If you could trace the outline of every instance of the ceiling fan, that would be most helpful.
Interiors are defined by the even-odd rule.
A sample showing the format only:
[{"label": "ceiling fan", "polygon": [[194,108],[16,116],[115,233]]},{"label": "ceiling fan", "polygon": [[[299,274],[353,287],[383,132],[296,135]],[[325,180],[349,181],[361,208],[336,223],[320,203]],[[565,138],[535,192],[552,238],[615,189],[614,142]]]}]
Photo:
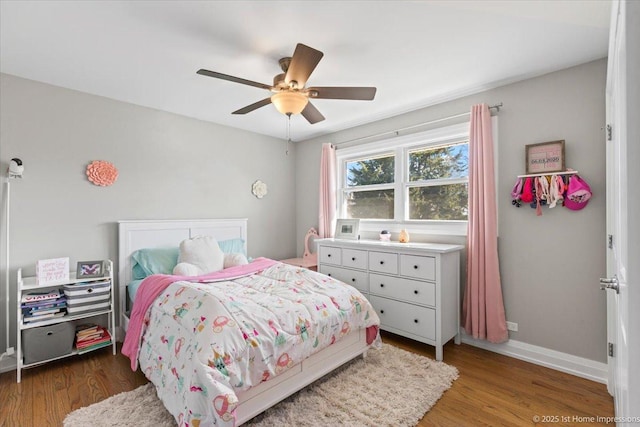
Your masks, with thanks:
[{"label": "ceiling fan", "polygon": [[310,98],[323,99],[364,100],[373,100],[376,92],[376,87],[305,87],[307,80],[323,56],[323,53],[303,44],[297,44],[293,56],[279,59],[279,63],[283,73],[279,74],[274,77],[272,86],[265,84],[205,69],[198,70],[197,74],[221,79],[264,89],[274,93],[271,96],[235,111],[231,114],[245,114],[264,106],[273,103],[277,110],[283,114],[288,115],[301,113],[309,123],[313,124],[326,119],[309,100]]}]

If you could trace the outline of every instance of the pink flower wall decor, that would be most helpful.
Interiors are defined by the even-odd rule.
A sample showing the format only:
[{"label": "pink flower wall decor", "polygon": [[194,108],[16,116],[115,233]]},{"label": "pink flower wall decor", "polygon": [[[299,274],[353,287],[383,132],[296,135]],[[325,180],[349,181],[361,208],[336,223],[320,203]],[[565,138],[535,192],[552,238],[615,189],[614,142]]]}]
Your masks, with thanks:
[{"label": "pink flower wall decor", "polygon": [[87,167],[86,174],[89,180],[94,184],[100,186],[110,186],[115,182],[118,176],[118,171],[112,163],[106,161],[99,160],[91,162]]}]

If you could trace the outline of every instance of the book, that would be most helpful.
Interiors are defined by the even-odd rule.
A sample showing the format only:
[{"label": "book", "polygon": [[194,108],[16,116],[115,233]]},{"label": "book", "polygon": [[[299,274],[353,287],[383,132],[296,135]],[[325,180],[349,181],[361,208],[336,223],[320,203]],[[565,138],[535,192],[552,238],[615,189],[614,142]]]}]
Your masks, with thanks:
[{"label": "book", "polygon": [[53,318],[57,318],[62,317],[67,313],[63,312],[59,312],[57,313],[52,313],[39,316],[23,316],[23,322],[26,323],[35,322],[52,319]]},{"label": "book", "polygon": [[30,292],[23,294],[21,299],[21,303],[28,303],[32,302],[53,300],[61,298],[63,296],[57,288],[52,290],[42,291],[36,291]]},{"label": "book", "polygon": [[100,331],[101,327],[95,324],[82,324],[76,326],[76,336],[80,336],[85,334],[89,334],[93,333],[97,331]]},{"label": "book", "polygon": [[34,310],[23,310],[23,314],[26,316],[42,316],[47,314],[56,313],[60,312],[63,309],[59,308],[48,308],[50,309]]},{"label": "book", "polygon": [[109,339],[108,341],[100,343],[87,347],[85,347],[81,349],[77,349],[78,353],[79,354],[83,354],[96,349],[109,346],[113,343]]},{"label": "book", "polygon": [[96,335],[87,337],[77,338],[76,341],[76,349],[80,350],[90,348],[98,348],[97,346],[101,344],[108,344],[112,342],[110,333],[104,328],[100,326],[98,331],[96,331]]},{"label": "book", "polygon": [[111,337],[109,336],[105,336],[100,338],[89,340],[78,342],[76,344],[76,348],[80,349],[83,348],[89,347],[105,342],[111,342]]},{"label": "book", "polygon": [[110,340],[111,338],[110,334],[104,327],[95,325],[97,326],[90,327],[77,332],[76,335],[76,346],[79,348],[106,340]]},{"label": "book", "polygon": [[24,309],[45,308],[60,307],[66,307],[66,297],[62,297],[54,300],[34,301],[25,303],[21,303],[21,307]]}]

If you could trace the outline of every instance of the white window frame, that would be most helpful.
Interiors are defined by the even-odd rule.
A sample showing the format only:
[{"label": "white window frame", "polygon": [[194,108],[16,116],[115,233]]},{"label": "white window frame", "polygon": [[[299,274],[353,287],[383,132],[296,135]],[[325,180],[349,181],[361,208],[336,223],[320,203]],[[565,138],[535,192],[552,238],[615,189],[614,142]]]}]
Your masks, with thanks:
[{"label": "white window frame", "polygon": [[[360,232],[378,232],[384,228],[392,232],[398,232],[404,228],[411,232],[422,234],[467,236],[467,220],[452,220],[448,221],[434,220],[408,220],[408,189],[418,183],[408,181],[408,170],[406,163],[409,151],[418,147],[423,148],[435,147],[448,143],[458,142],[469,138],[469,121],[458,124],[434,129],[404,136],[400,136],[375,142],[340,148],[336,151],[337,169],[337,218],[346,218],[345,190],[350,190],[346,185],[346,163],[350,161],[392,153],[395,155],[394,187],[394,219],[360,219]],[[497,117],[492,117],[496,177],[497,181]],[[452,180],[447,179],[445,183],[452,184]],[[366,186],[368,190],[377,186]]]}]

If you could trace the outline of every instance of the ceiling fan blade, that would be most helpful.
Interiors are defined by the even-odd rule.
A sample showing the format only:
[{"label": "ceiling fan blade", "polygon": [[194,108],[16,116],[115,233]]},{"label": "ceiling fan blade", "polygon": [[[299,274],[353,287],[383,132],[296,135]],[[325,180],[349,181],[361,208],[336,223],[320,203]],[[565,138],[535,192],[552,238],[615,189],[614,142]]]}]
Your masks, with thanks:
[{"label": "ceiling fan blade", "polygon": [[357,100],[373,100],[377,89],[374,87],[311,87],[307,89],[310,98],[321,99],[334,99]]},{"label": "ceiling fan blade", "polygon": [[268,90],[272,89],[272,86],[257,82],[225,74],[203,69],[197,70],[197,74],[225,80],[238,83],[256,87]]},{"label": "ceiling fan blade", "polygon": [[262,100],[242,108],[231,113],[234,114],[246,114],[257,109],[267,105],[271,103],[271,98],[269,97]]},{"label": "ceiling fan blade", "polygon": [[325,118],[319,111],[316,107],[311,104],[309,101],[306,106],[301,113],[310,124],[314,124],[321,121],[325,120]]},{"label": "ceiling fan blade", "polygon": [[291,81],[297,81],[297,89],[302,89],[305,85],[309,77],[323,56],[322,52],[305,45],[299,43],[297,45],[288,68],[285,78],[285,81],[288,85]]}]

